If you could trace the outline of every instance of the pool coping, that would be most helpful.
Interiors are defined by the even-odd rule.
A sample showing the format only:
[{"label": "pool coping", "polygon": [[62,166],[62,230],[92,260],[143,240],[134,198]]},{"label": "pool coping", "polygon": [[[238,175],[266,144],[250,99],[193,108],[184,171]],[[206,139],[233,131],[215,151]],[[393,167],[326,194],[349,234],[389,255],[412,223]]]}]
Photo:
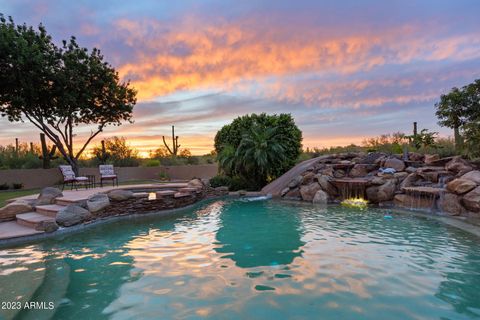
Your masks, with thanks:
[{"label": "pool coping", "polygon": [[[121,220],[136,219],[146,217],[166,217],[175,215],[183,211],[188,210],[205,202],[229,198],[242,198],[242,196],[234,195],[230,195],[211,197],[203,199],[184,207],[159,211],[155,211],[146,213],[137,213],[106,217],[87,223],[59,229],[51,233],[44,233],[21,237],[0,240],[0,249],[8,248],[31,243],[38,241],[77,233],[85,229],[112,222]],[[397,213],[419,217],[434,219],[441,222],[471,234],[480,238],[480,226],[475,225],[461,220],[455,217],[437,215],[432,213],[410,210],[398,207],[377,207],[371,206],[387,212],[389,210]],[[312,203],[301,201],[278,199],[273,198],[266,201],[274,201],[300,204],[315,207],[319,206]],[[341,204],[329,204],[326,206],[338,206]]]}]

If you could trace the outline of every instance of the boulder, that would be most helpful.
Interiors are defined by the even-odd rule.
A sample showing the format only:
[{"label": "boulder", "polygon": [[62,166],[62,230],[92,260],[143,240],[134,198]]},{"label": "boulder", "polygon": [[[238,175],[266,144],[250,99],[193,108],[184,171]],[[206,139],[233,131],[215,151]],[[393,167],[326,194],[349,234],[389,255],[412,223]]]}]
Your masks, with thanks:
[{"label": "boulder", "polygon": [[318,190],[321,190],[321,187],[319,183],[315,182],[308,185],[302,186],[300,188],[300,192],[301,198],[305,201],[312,201],[315,195]]},{"label": "boulder", "polygon": [[417,168],[410,166],[408,167],[404,170],[408,173],[413,173],[417,171]]},{"label": "boulder", "polygon": [[396,178],[398,182],[401,182],[410,174],[406,172],[397,172],[395,173],[394,174],[394,178]]},{"label": "boulder", "polygon": [[464,214],[466,210],[462,205],[461,203],[461,199],[458,195],[451,193],[446,193],[442,195],[438,201],[438,206],[441,211],[453,216]]},{"label": "boulder", "polygon": [[299,188],[295,188],[293,189],[292,189],[288,192],[285,194],[284,198],[289,199],[301,199],[300,189]]},{"label": "boulder", "polygon": [[315,177],[315,173],[313,172],[307,172],[303,177],[301,184],[303,185],[307,185],[313,182]]},{"label": "boulder", "polygon": [[333,179],[329,176],[323,175],[316,175],[316,180],[319,184],[322,190],[324,191],[328,194],[332,196],[336,196],[338,193],[337,188],[331,183],[331,179]]},{"label": "boulder", "polygon": [[303,180],[303,176],[300,175],[291,180],[289,184],[288,185],[289,188],[294,188],[298,186],[302,181]]},{"label": "boulder", "polygon": [[50,233],[55,231],[58,230],[59,226],[58,225],[55,221],[41,221],[35,228],[35,230],[39,231],[43,231],[47,233]]},{"label": "boulder", "polygon": [[371,185],[378,185],[376,186],[384,184],[387,180],[387,178],[383,176],[375,176],[370,182]]},{"label": "boulder", "polygon": [[424,160],[425,164],[427,165],[431,165],[435,163],[436,161],[440,160],[440,156],[437,154],[426,154]]},{"label": "boulder", "polygon": [[455,157],[445,165],[445,169],[452,172],[464,174],[472,170],[473,169],[469,162],[468,162],[458,155],[457,157]]},{"label": "boulder", "polygon": [[405,164],[402,160],[395,158],[389,158],[384,162],[383,166],[387,168],[391,168],[395,169],[396,172],[403,171],[405,168]]},{"label": "boulder", "polygon": [[109,197],[105,194],[97,194],[90,196],[87,201],[87,207],[90,212],[95,213],[102,210],[110,205]]},{"label": "boulder", "polygon": [[417,173],[411,173],[402,181],[400,185],[400,189],[401,189],[414,186],[415,182],[419,179],[419,177]]},{"label": "boulder", "polygon": [[372,152],[370,153],[369,153],[364,157],[357,163],[368,164],[376,164],[376,160],[385,156],[383,155],[385,154],[376,152]]},{"label": "boulder", "polygon": [[312,201],[314,204],[318,204],[325,205],[328,203],[328,194],[322,190],[318,190],[315,194]]},{"label": "boulder", "polygon": [[367,175],[368,174],[367,165],[357,164],[350,170],[350,171],[349,175],[352,177],[363,177]]},{"label": "boulder", "polygon": [[290,188],[287,187],[285,188],[281,191],[280,196],[283,197],[290,191]]},{"label": "boulder", "polygon": [[449,182],[447,185],[447,189],[451,192],[457,194],[463,194],[468,192],[474,189],[477,185],[476,183],[470,180],[460,178]]},{"label": "boulder", "polygon": [[462,200],[463,204],[467,209],[472,211],[475,212],[479,212],[480,210],[480,187],[476,187],[476,188],[469,192],[470,193],[465,194]]},{"label": "boulder", "polygon": [[367,199],[372,202],[376,203],[380,202],[389,201],[393,199],[395,194],[396,184],[394,180],[388,180],[388,181],[383,184],[384,185],[377,186],[373,186],[366,189]]},{"label": "boulder", "polygon": [[410,152],[408,155],[409,160],[412,161],[416,162],[423,161],[424,159],[424,155],[420,154],[421,153]]},{"label": "boulder", "polygon": [[44,205],[53,204],[56,198],[60,197],[64,196],[63,195],[62,191],[57,188],[52,187],[48,187],[43,189],[42,189],[36,201],[36,205]]},{"label": "boulder", "polygon": [[346,174],[345,171],[340,169],[341,170],[335,170],[333,174],[334,177],[337,178],[341,178],[345,177]]},{"label": "boulder", "polygon": [[196,188],[201,189],[205,187],[205,184],[200,179],[196,178],[191,180],[188,182],[188,187]]},{"label": "boulder", "polygon": [[132,191],[126,190],[116,189],[118,190],[113,190],[107,193],[110,200],[117,201],[122,201],[127,200],[134,197],[134,193]]},{"label": "boulder", "polygon": [[56,223],[59,225],[67,227],[72,226],[78,224],[82,222],[90,217],[90,212],[87,210],[75,204],[71,204],[57,212]]},{"label": "boulder", "polygon": [[476,170],[463,174],[461,177],[463,179],[464,179],[472,181],[478,185],[480,185],[480,171]]},{"label": "boulder", "polygon": [[33,211],[33,209],[31,205],[25,201],[19,200],[16,201],[8,204],[0,209],[0,221],[7,221],[14,220],[16,215],[18,214],[25,213]]},{"label": "boulder", "polygon": [[332,177],[334,177],[334,169],[331,167],[327,167],[329,168],[325,168],[318,171],[318,174],[325,175]]}]

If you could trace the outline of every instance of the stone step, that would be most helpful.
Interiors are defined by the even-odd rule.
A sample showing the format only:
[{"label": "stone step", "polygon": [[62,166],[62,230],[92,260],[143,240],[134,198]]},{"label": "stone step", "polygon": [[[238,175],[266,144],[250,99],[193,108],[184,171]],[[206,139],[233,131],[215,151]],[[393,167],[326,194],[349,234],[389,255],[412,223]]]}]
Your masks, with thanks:
[{"label": "stone step", "polygon": [[166,196],[174,196],[177,192],[173,190],[164,190],[162,191],[157,191],[156,194],[157,198],[160,198]]},{"label": "stone step", "polygon": [[191,193],[177,192],[174,194],[174,198],[179,198],[191,196]]},{"label": "stone step", "polygon": [[183,188],[179,188],[178,191],[182,193],[193,193],[197,192],[197,193],[201,191],[197,188],[189,187],[185,187]]},{"label": "stone step", "polygon": [[34,228],[42,222],[45,221],[54,221],[56,220],[52,217],[37,213],[38,212],[27,212],[29,213],[18,214],[16,215],[17,223],[23,226]]},{"label": "stone step", "polygon": [[55,199],[55,204],[62,206],[69,206],[67,205],[78,203],[79,201],[77,200],[65,198],[61,197],[63,198],[59,198]]},{"label": "stone step", "polygon": [[38,231],[32,228],[24,226],[19,224],[15,221],[8,221],[10,222],[6,222],[0,223],[0,239],[7,239],[12,238],[32,235],[37,234],[44,233],[44,231]]},{"label": "stone step", "polygon": [[66,207],[62,205],[53,204],[51,205],[45,205],[37,206],[35,207],[35,211],[38,213],[52,217],[56,217],[58,211]]}]

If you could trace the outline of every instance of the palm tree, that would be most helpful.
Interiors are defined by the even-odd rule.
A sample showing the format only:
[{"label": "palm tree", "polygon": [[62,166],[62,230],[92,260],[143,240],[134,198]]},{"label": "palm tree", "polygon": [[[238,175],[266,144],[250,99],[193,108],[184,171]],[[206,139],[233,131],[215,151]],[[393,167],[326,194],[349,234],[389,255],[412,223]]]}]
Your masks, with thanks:
[{"label": "palm tree", "polygon": [[277,127],[265,127],[258,125],[254,125],[248,133],[243,135],[240,144],[237,149],[235,154],[238,162],[240,172],[243,171],[256,174],[259,183],[264,183],[269,179],[276,166],[285,160],[285,149],[284,145],[290,138],[279,134]]},{"label": "palm tree", "polygon": [[217,160],[219,164],[219,168],[223,171],[223,173],[230,176],[236,173],[237,163],[236,152],[235,148],[231,145],[224,145],[221,150],[217,155]]}]

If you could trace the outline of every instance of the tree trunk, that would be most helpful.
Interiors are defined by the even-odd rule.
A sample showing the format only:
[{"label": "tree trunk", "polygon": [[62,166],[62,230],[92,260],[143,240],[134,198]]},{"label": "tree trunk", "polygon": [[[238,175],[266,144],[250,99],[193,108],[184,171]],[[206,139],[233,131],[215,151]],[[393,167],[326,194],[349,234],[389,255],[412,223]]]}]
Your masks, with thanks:
[{"label": "tree trunk", "polygon": [[460,133],[459,127],[455,127],[454,129],[454,133],[455,149],[457,153],[461,153],[463,150],[463,138]]}]

